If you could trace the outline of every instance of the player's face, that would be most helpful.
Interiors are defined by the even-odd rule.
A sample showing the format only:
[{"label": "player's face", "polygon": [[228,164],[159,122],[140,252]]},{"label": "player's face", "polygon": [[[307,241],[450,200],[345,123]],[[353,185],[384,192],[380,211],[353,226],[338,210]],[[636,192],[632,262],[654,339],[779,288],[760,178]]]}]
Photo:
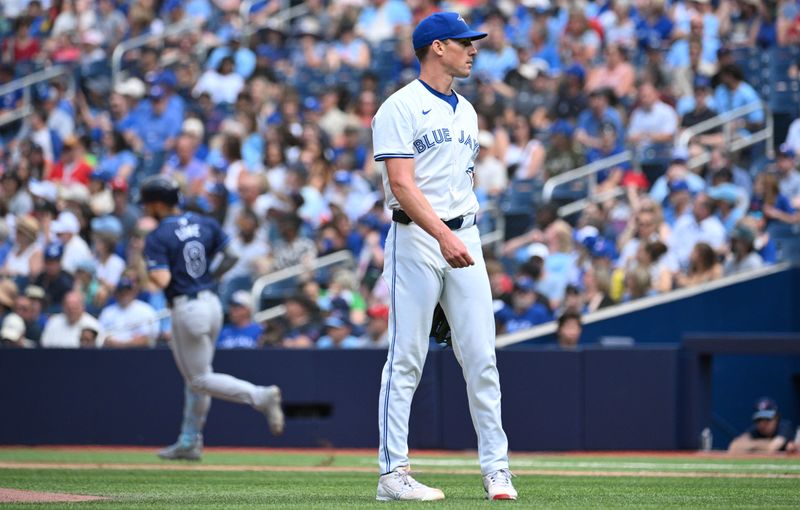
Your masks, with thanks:
[{"label": "player's face", "polygon": [[445,41],[445,50],[443,62],[448,73],[455,77],[464,78],[469,76],[477,50],[470,39],[449,39]]},{"label": "player's face", "polygon": [[761,419],[756,421],[756,426],[761,434],[767,437],[772,437],[775,433],[778,423],[778,417],[771,419]]}]

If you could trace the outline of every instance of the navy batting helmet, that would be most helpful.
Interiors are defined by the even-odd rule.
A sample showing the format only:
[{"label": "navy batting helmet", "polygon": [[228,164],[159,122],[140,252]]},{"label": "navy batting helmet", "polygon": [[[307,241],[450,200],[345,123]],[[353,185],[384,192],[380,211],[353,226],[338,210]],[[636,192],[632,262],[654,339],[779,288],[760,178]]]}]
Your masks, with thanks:
[{"label": "navy batting helmet", "polygon": [[144,180],[140,188],[140,203],[162,202],[171,205],[177,205],[180,201],[180,189],[178,183],[171,178],[161,175],[155,175]]}]

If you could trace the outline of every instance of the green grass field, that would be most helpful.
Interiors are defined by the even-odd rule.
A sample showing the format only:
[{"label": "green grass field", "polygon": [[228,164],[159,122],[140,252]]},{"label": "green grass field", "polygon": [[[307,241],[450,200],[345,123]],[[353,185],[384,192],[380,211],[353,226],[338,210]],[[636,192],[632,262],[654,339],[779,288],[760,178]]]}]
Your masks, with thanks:
[{"label": "green grass field", "polygon": [[444,489],[446,501],[427,503],[379,503],[374,500],[376,482],[375,455],[371,452],[253,450],[209,450],[201,463],[170,463],[158,460],[152,449],[0,448],[0,488],[104,496],[107,500],[76,503],[4,503],[1,508],[117,508],[146,509],[207,508],[244,509],[256,508],[345,509],[428,506],[445,509],[485,508],[489,505],[511,505],[522,508],[792,508],[800,507],[800,457],[736,459],[721,455],[546,455],[524,454],[512,455],[512,467],[520,497],[518,502],[485,502],[474,453],[441,454],[421,452],[412,455],[412,467],[421,481]]}]

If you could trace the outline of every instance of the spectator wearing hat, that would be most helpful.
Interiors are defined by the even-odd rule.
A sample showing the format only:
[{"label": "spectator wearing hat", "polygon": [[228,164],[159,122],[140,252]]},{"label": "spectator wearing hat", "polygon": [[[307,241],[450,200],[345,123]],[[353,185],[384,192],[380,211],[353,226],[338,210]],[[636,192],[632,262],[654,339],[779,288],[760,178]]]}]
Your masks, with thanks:
[{"label": "spectator wearing hat", "polygon": [[95,317],[105,305],[114,288],[108,290],[100,281],[97,276],[97,261],[91,257],[78,262],[74,274],[75,288],[81,292],[85,299],[85,306],[87,311]]},{"label": "spectator wearing hat", "polygon": [[64,139],[61,157],[51,168],[49,174],[44,176],[46,179],[64,185],[76,183],[86,186],[89,182],[90,175],[92,171],[92,166],[87,159],[85,149],[80,138],[74,135],[71,135]]},{"label": "spectator wearing hat", "polygon": [[764,262],[762,258],[757,252],[754,245],[755,239],[755,233],[745,222],[740,222],[733,230],[731,234],[731,248],[730,252],[727,256],[724,265],[724,273],[726,276],[759,268],[763,266]]},{"label": "spectator wearing hat", "polygon": [[[712,248],[712,253],[722,250],[725,244],[726,234],[724,226],[714,214],[715,210],[715,203],[708,195],[701,193],[695,199],[691,214],[685,214],[676,220],[674,229],[669,241],[670,254],[681,269],[689,268],[691,256],[696,244],[703,243]],[[707,269],[707,255],[704,251],[699,254],[703,272]]]},{"label": "spectator wearing hat", "polygon": [[520,277],[515,280],[510,304],[505,304],[495,312],[495,319],[499,333],[512,333],[538,325],[553,320],[552,315],[548,307],[537,294],[535,281],[528,277]]},{"label": "spectator wearing hat", "polygon": [[128,193],[128,182],[118,177],[111,181],[110,185],[114,206],[111,215],[119,220],[122,226],[122,233],[121,238],[124,244],[127,244],[128,239],[131,237],[141,216],[141,212],[135,205],[131,203]]},{"label": "spectator wearing hat", "polygon": [[115,302],[103,308],[99,316],[99,323],[103,333],[100,343],[101,347],[112,348],[153,347],[159,334],[159,322],[155,309],[149,304],[137,299],[138,287],[135,280],[124,275],[119,281],[114,294]]},{"label": "spectator wearing hat", "polygon": [[776,160],[775,167],[780,180],[779,183],[779,188],[781,195],[785,196],[792,204],[796,206],[800,200],[800,173],[797,168],[796,152],[786,144],[782,144],[776,152]]},{"label": "spectator wearing hat", "polygon": [[74,273],[78,262],[92,258],[92,254],[88,245],[79,234],[81,228],[80,223],[75,214],[69,211],[63,211],[50,226],[51,232],[63,246],[63,255],[61,258],[61,265],[64,270],[70,274]]},{"label": "spectator wearing hat", "polygon": [[228,308],[229,321],[223,327],[217,340],[217,348],[226,349],[252,349],[259,348],[263,329],[261,325],[253,321],[253,306],[251,294],[246,290],[238,290],[231,295]]},{"label": "spectator wearing hat", "polygon": [[[663,204],[671,191],[670,185],[675,182],[682,181],[686,183],[691,194],[693,195],[706,190],[706,183],[704,179],[688,169],[689,152],[682,148],[675,148],[672,152],[671,158],[665,174],[657,178],[653,183],[649,193],[650,197],[658,203]],[[666,218],[670,221],[677,218]]]},{"label": "spectator wearing hat", "polygon": [[586,73],[582,66],[574,64],[565,69],[557,88],[555,99],[549,112],[549,118],[566,120],[572,123],[576,122],[587,109],[588,102],[587,97],[584,91],[585,77]]},{"label": "spectator wearing hat", "polygon": [[141,111],[133,116],[133,121],[123,134],[134,151],[142,155],[145,160],[139,170],[145,174],[149,172],[154,173],[160,169],[165,153],[174,148],[176,139],[180,133],[181,125],[183,118],[176,118],[175,114],[167,109],[169,98],[165,89],[159,85],[152,85],[148,94],[149,101],[141,106]]},{"label": "spectator wearing hat", "polygon": [[587,149],[600,149],[602,142],[602,129],[605,124],[609,124],[613,125],[618,136],[618,141],[621,145],[623,141],[624,128],[618,112],[609,106],[609,97],[610,91],[607,89],[595,89],[589,95],[589,107],[581,113],[577,121],[577,128],[575,132],[575,140]]},{"label": "spectator wearing hat", "polygon": [[360,337],[360,346],[366,348],[386,349],[389,345],[388,323],[389,315],[389,309],[387,305],[380,304],[371,306],[367,310],[367,314],[368,320],[366,325],[364,334]]},{"label": "spectator wearing hat", "polygon": [[3,319],[0,328],[0,345],[4,348],[31,348],[36,347],[36,344],[25,336],[26,331],[25,322],[20,316],[15,313],[9,313]]},{"label": "spectator wearing hat", "polygon": [[288,348],[312,348],[320,335],[321,326],[317,320],[318,308],[309,298],[301,294],[295,294],[285,299],[286,312],[284,316],[268,323],[265,332],[265,344],[273,346],[282,346]]},{"label": "spectator wearing hat", "polygon": [[43,253],[40,245],[37,241],[40,227],[38,221],[32,216],[26,215],[16,217],[14,242],[2,267],[2,274],[14,278],[23,278],[31,280],[35,279],[43,270]]},{"label": "spectator wearing hat", "polygon": [[352,325],[347,317],[336,313],[333,313],[324,322],[324,333],[317,341],[315,346],[319,349],[346,349],[359,348],[363,346],[362,340],[352,334]]},{"label": "spectator wearing hat", "polygon": [[60,306],[64,297],[73,287],[74,283],[74,279],[72,275],[62,269],[61,260],[63,253],[63,248],[61,244],[57,243],[51,243],[44,249],[44,269],[40,275],[34,280],[34,284],[38,287],[43,289],[45,293],[45,305],[44,310],[49,313],[60,310]]},{"label": "spectator wearing hat", "polygon": [[24,320],[26,328],[25,337],[38,344],[40,340],[43,328],[46,322],[46,317],[42,312],[42,305],[45,297],[44,290],[33,285],[28,285],[22,294],[17,297],[14,306],[14,312]]},{"label": "spectator wearing hat", "polygon": [[573,140],[574,128],[567,120],[559,119],[551,124],[549,130],[549,146],[544,164],[545,170],[545,180],[550,178],[580,167],[585,164],[585,157],[583,152],[579,150]]},{"label": "spectator wearing hat", "polygon": [[756,401],[755,411],[752,417],[753,424],[751,428],[734,439],[729,446],[728,451],[735,454],[750,453],[763,453],[792,452],[796,451],[798,446],[793,441],[793,435],[794,431],[790,422],[782,417],[774,400],[764,397]]},{"label": "spectator wearing hat", "polygon": [[111,179],[111,175],[103,171],[94,170],[90,175],[90,180],[88,188],[89,195],[88,200],[89,208],[94,216],[102,216],[110,213],[113,209],[113,197],[108,185]]},{"label": "spectator wearing hat", "polygon": [[42,334],[41,346],[47,348],[77,348],[85,346],[87,338],[93,332],[95,336],[101,330],[97,319],[86,313],[84,305],[84,298],[79,291],[70,291],[64,295],[62,304],[63,312],[52,315],[48,320]]}]

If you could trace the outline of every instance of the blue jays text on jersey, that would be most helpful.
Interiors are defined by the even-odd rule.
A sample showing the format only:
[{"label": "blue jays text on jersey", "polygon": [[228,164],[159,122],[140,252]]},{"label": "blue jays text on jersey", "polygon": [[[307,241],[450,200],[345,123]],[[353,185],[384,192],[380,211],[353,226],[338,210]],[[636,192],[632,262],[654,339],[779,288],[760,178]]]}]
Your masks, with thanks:
[{"label": "blue jays text on jersey", "polygon": [[163,219],[157,228],[146,237],[145,254],[148,270],[167,269],[171,272],[171,280],[165,291],[166,297],[170,300],[179,295],[191,295],[212,288],[214,284],[209,267],[210,261],[229,243],[229,238],[214,219],[192,213],[185,213],[178,216],[171,216]]},{"label": "blue jays text on jersey", "polygon": [[[449,128],[435,129],[419,138],[413,141],[414,148],[419,155],[428,149],[432,149],[438,145],[445,143],[449,143],[453,141]],[[480,149],[478,142],[463,130],[461,130],[459,137],[456,141],[469,147],[473,152],[473,159],[477,157]]]}]

